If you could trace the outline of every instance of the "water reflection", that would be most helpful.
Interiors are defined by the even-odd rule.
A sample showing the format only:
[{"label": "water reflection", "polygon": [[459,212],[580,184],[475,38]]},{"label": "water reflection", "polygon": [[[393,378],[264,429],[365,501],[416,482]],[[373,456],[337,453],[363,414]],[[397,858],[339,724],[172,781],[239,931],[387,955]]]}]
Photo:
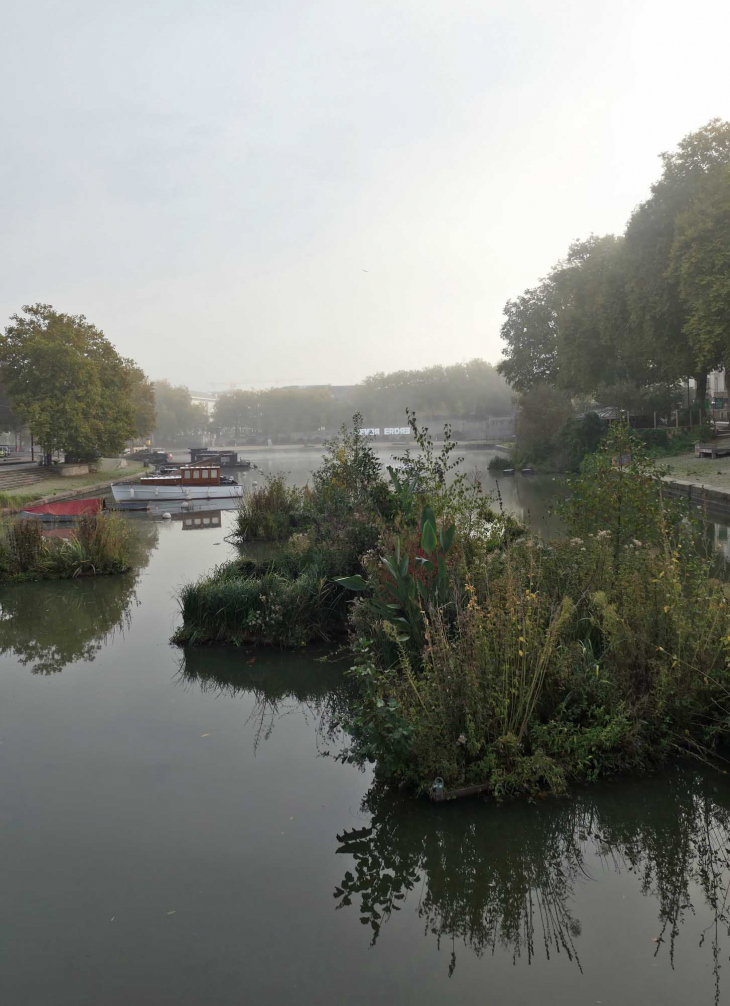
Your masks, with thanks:
[{"label": "water reflection", "polygon": [[[646,936],[647,954],[666,957],[673,968],[679,939],[691,939],[708,954],[715,978],[715,1002],[719,1001],[720,961],[730,936],[728,901],[730,894],[730,793],[723,778],[697,772],[679,771],[644,782],[623,782],[618,786],[543,804],[497,807],[482,802],[436,807],[399,799],[373,789],[362,808],[372,816],[368,826],[342,832],[337,852],[354,860],[334,893],[338,909],[356,907],[373,943],[385,936],[391,913],[407,908],[409,893],[419,890],[415,909],[429,935],[453,945],[449,974],[455,969],[457,943],[479,956],[501,949],[511,954],[513,962],[531,964],[536,954],[564,954],[579,970],[582,927],[578,911],[581,889],[614,873],[633,878],[639,894],[655,903],[657,924],[651,943]],[[616,925],[626,925],[614,901],[603,899],[602,911],[616,914]]]},{"label": "water reflection", "polygon": [[[313,721],[319,740],[333,743],[338,737],[337,721],[341,719],[347,697],[347,684],[343,671],[349,661],[334,662],[326,650],[309,647],[305,654],[251,649],[209,648],[187,648],[182,655],[177,680],[185,686],[194,685],[202,691],[228,697],[254,695],[254,705],[244,723],[254,728],[254,748],[270,737],[277,723],[293,713],[298,713]],[[330,753],[321,749],[320,754]]]},{"label": "water reflection", "polygon": [[115,634],[128,628],[132,608],[136,601],[135,590],[140,570],[146,566],[157,543],[158,529],[152,522],[135,524],[132,538],[134,570],[126,574],[73,580],[46,581],[6,585],[0,591],[0,654],[14,654],[21,665],[30,667],[33,674],[51,674],[60,672],[67,664],[78,661],[92,662],[104,645],[113,639]]}]

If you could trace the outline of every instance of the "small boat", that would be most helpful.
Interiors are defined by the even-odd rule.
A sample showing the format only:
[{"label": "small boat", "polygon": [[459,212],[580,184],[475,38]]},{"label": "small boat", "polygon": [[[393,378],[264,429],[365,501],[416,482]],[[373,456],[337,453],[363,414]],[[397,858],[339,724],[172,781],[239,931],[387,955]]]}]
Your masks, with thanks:
[{"label": "small boat", "polygon": [[535,469],[530,467],[526,467],[526,468],[521,469],[521,474],[524,475],[532,475],[536,474]]},{"label": "small boat", "polygon": [[209,466],[188,466],[167,474],[144,477],[134,483],[112,483],[111,488],[115,501],[120,502],[132,500],[160,501],[165,500],[228,499],[242,497],[243,487],[230,477],[222,476],[219,467]]},{"label": "small boat", "polygon": [[104,500],[100,498],[86,498],[67,501],[59,501],[26,508],[21,511],[21,516],[49,521],[71,521],[86,516],[93,516],[102,512],[105,508]]},{"label": "small boat", "polygon": [[515,473],[515,469],[511,468],[510,468],[502,470],[502,474],[505,476],[513,476]]}]

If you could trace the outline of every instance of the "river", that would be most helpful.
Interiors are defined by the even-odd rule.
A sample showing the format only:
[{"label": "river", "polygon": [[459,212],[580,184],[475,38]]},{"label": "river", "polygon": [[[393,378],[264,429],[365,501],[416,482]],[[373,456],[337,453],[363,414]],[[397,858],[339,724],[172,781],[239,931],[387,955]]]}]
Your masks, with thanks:
[{"label": "river", "polygon": [[[239,1004],[470,1004],[717,1003],[727,996],[730,783],[725,775],[688,768],[574,792],[567,798],[498,804],[480,799],[443,807],[374,791],[371,774],[335,760],[341,741],[330,729],[332,715],[346,698],[341,662],[323,662],[319,649],[297,653],[216,649],[182,652],[167,642],[179,618],[175,589],[232,554],[224,539],[233,512],[178,514],[170,522],[153,515],[130,517],[139,552],[138,570],[115,578],[6,587],[0,591],[0,891],[0,995],[9,1006],[233,1006]],[[500,480],[505,506],[548,528],[552,480]],[[318,456],[291,451],[257,459],[262,469],[241,479],[260,482],[262,471],[287,471],[301,483]]]}]

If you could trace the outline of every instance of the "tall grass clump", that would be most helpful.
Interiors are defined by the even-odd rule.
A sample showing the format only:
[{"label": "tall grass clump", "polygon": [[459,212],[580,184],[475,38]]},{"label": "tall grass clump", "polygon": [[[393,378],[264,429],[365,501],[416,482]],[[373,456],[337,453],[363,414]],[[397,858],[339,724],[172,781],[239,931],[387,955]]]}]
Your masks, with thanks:
[{"label": "tall grass clump", "polygon": [[438,556],[434,533],[427,534],[434,548],[424,564],[429,578],[446,577],[438,592],[418,587],[405,605],[392,589],[400,573],[409,575],[410,560],[384,580],[372,570],[368,581],[350,586],[363,594],[352,615],[359,659],[352,673],[362,688],[346,722],[353,741],[348,756],[356,762],[375,761],[377,773],[389,782],[425,791],[439,778],[447,788],[480,783],[499,796],[516,792],[563,791],[571,780],[590,781],[616,772],[646,770],[681,752],[707,760],[730,732],[730,596],[726,581],[716,578],[713,556],[703,556],[694,527],[662,498],[660,476],[638,439],[621,427],[612,430],[601,450],[585,462],[563,512],[573,536],[547,543],[532,535],[504,536],[501,547],[461,555],[458,539],[449,544],[456,560]]},{"label": "tall grass clump", "polygon": [[83,518],[76,524],[69,538],[46,537],[41,521],[30,518],[4,518],[0,520],[0,581],[51,579],[123,572],[131,566],[131,550],[127,525],[119,515],[106,514]]},{"label": "tall grass clump", "polygon": [[305,496],[304,491],[295,487],[288,487],[283,473],[266,477],[265,485],[250,491],[243,497],[237,513],[234,531],[234,535],[240,542],[253,541],[283,541],[305,522],[304,500]]},{"label": "tall grass clump", "polygon": [[287,576],[273,570],[268,570],[258,575],[237,575],[235,569],[225,566],[197,582],[184,586],[179,598],[184,623],[173,638],[175,642],[189,644],[218,642],[296,647],[318,640],[329,640],[342,633],[346,614],[341,590],[313,564],[295,575]]}]

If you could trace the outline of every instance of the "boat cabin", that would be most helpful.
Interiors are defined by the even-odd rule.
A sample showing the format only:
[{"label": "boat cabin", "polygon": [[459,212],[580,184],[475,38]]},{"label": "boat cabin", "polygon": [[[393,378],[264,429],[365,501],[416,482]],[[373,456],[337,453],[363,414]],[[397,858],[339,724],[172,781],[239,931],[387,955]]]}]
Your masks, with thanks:
[{"label": "boat cabin", "polygon": [[239,463],[238,452],[229,450],[218,450],[214,448],[190,448],[191,465],[215,464],[221,467],[236,467]]},{"label": "boat cabin", "polygon": [[174,485],[186,487],[201,486],[217,486],[221,484],[220,468],[215,466],[190,466],[181,468],[177,472],[161,475],[141,478],[139,482],[149,485],[161,486],[166,485]]}]

